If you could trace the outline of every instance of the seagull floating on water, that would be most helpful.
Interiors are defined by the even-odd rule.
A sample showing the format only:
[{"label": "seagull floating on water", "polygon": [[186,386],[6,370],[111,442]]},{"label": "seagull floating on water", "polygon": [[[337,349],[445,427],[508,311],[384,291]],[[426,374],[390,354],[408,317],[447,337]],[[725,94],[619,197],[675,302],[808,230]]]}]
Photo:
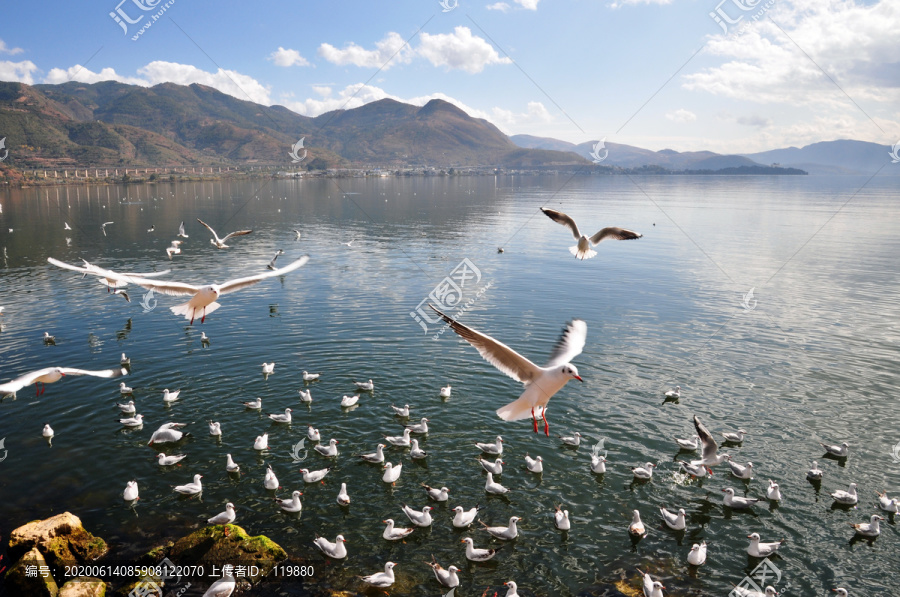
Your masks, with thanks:
[{"label": "seagull floating on water", "polygon": [[328,457],[334,457],[338,455],[338,450],[337,448],[338,440],[331,438],[327,445],[318,445],[314,446],[315,451],[323,456]]},{"label": "seagull floating on water", "polygon": [[782,495],[778,484],[774,480],[770,480],[769,485],[767,489],[766,495],[768,500],[778,502],[782,501]]},{"label": "seagull floating on water", "polygon": [[118,402],[117,405],[120,409],[123,414],[132,414],[136,412],[136,410],[133,399],[128,402],[123,404]]},{"label": "seagull floating on water", "polygon": [[740,428],[737,432],[722,432],[721,434],[726,441],[733,443],[742,443],[747,432]]},{"label": "seagull floating on water", "polygon": [[517,516],[513,516],[509,518],[508,526],[489,526],[480,521],[483,529],[493,536],[495,538],[501,540],[511,540],[518,537],[517,523],[523,519]]},{"label": "seagull floating on water", "polygon": [[496,438],[494,443],[484,443],[476,442],[476,446],[485,453],[495,455],[502,455],[503,451],[503,441],[502,437],[498,435]]},{"label": "seagull floating on water", "polygon": [[876,514],[871,515],[869,523],[861,523],[851,524],[857,534],[867,537],[877,537],[880,533],[880,527],[879,522],[885,520],[884,518]]},{"label": "seagull floating on water", "polygon": [[242,403],[247,409],[256,410],[260,410],[262,406],[262,402],[261,397],[257,397],[255,400],[247,401]]},{"label": "seagull floating on water", "polygon": [[268,465],[264,480],[264,485],[265,489],[270,490],[277,490],[280,486],[279,482],[271,466],[272,465]]},{"label": "seagull floating on water", "polygon": [[314,381],[319,379],[321,374],[317,373],[313,374],[306,372],[308,371],[303,371],[302,373],[302,377],[304,381],[308,382],[310,381]]},{"label": "seagull floating on water", "polygon": [[683,439],[675,438],[675,442],[678,444],[679,448],[683,450],[694,451],[698,449],[699,445],[699,436],[694,436],[693,438]]},{"label": "seagull floating on water", "polygon": [[383,538],[390,541],[394,541],[402,539],[414,532],[415,528],[410,528],[394,527],[395,523],[393,519],[386,519],[386,520],[381,521],[387,525],[382,534]]},{"label": "seagull floating on water", "polygon": [[349,495],[347,491],[346,483],[342,483],[340,490],[336,499],[337,503],[342,506],[349,506],[351,502]]},{"label": "seagull floating on water", "polygon": [[452,389],[450,384],[446,385],[448,386],[441,387],[440,392],[440,396],[443,398],[449,398],[451,395],[451,391]]},{"label": "seagull floating on water", "polygon": [[384,473],[382,477],[382,482],[394,484],[399,478],[402,471],[402,463],[398,463],[395,467],[392,463],[388,462],[384,465]]},{"label": "seagull floating on water", "polygon": [[582,436],[579,432],[575,432],[573,436],[558,436],[564,445],[578,447],[580,444]]},{"label": "seagull floating on water", "polygon": [[268,438],[268,433],[264,433],[263,435],[257,436],[254,442],[253,447],[255,450],[262,451],[269,449]]},{"label": "seagull floating on water", "polygon": [[317,442],[321,441],[321,436],[319,430],[315,428],[311,425],[308,425],[307,436],[311,441]]},{"label": "seagull floating on water", "polygon": [[811,469],[807,473],[807,479],[815,481],[821,481],[825,473],[820,469],[818,467],[817,461],[813,461]]},{"label": "seagull floating on water", "polygon": [[498,456],[495,461],[491,462],[485,459],[480,457],[476,457],[476,458],[484,469],[486,471],[491,473],[495,475],[501,475],[503,470],[502,465],[505,464]]},{"label": "seagull floating on water", "polygon": [[736,597],[776,597],[778,594],[776,590],[771,586],[767,586],[763,592],[758,591],[737,586],[736,585],[732,592]]},{"label": "seagull floating on water", "polygon": [[660,511],[663,518],[664,522],[670,529],[680,531],[686,529],[685,513],[684,509],[679,509],[677,513],[670,512],[665,508],[661,506]]},{"label": "seagull floating on water", "polygon": [[342,408],[348,408],[357,404],[359,401],[360,395],[348,396],[344,395],[341,400],[340,404]]},{"label": "seagull floating on water", "polygon": [[308,469],[301,469],[300,471],[303,475],[303,479],[305,483],[315,483],[320,481],[331,471],[331,467],[326,468],[310,472]]},{"label": "seagull floating on water", "polygon": [[132,417],[128,418],[123,418],[119,419],[120,424],[126,427],[141,427],[143,424],[143,415],[137,414]]},{"label": "seagull floating on water", "polygon": [[760,542],[760,535],[754,532],[746,537],[752,540],[746,551],[751,557],[765,558],[775,553],[784,542],[784,540],[776,542]]},{"label": "seagull floating on water", "polygon": [[292,415],[291,417],[292,409],[290,408],[286,408],[284,414],[268,414],[267,416],[273,421],[279,423],[283,423],[290,424],[292,420]]},{"label": "seagull floating on water", "polygon": [[433,519],[431,515],[432,507],[430,506],[426,506],[420,511],[415,510],[406,504],[403,504],[401,509],[404,513],[415,526],[424,528],[432,525]]},{"label": "seagull floating on water", "polygon": [[452,565],[446,570],[437,562],[432,554],[432,562],[426,562],[432,569],[436,578],[441,585],[450,588],[457,587],[460,583],[457,573],[459,570],[457,567]]},{"label": "seagull floating on water", "polygon": [[408,403],[402,407],[398,407],[392,404],[391,403],[391,407],[396,415],[402,418],[408,418],[410,410]]},{"label": "seagull floating on water", "polygon": [[518,399],[496,411],[500,418],[507,421],[514,421],[532,417],[535,433],[538,429],[537,421],[534,417],[535,408],[540,407],[544,409],[545,434],[549,437],[549,424],[546,418],[546,408],[549,401],[571,378],[583,381],[575,367],[569,361],[581,353],[586,340],[587,326],[583,320],[575,319],[568,323],[556,344],[546,367],[540,367],[524,357],[509,347],[493,338],[461,324],[429,305],[456,333],[475,347],[482,357],[502,372],[525,385],[526,390]]},{"label": "seagull floating on water", "polygon": [[705,541],[700,544],[693,544],[690,552],[688,553],[687,558],[688,563],[694,566],[701,566],[706,562],[707,552],[707,545]]},{"label": "seagull floating on water", "polygon": [[374,390],[374,382],[370,379],[366,382],[353,382],[359,390],[366,391],[370,391]]},{"label": "seagull floating on water", "polygon": [[537,474],[541,474],[543,471],[543,458],[539,454],[536,458],[532,458],[526,453],[525,457],[526,467],[529,472]]},{"label": "seagull floating on water", "polygon": [[124,395],[128,395],[133,393],[133,388],[130,387],[125,384],[125,382],[120,382],[120,394]]},{"label": "seagull floating on water", "polygon": [[219,297],[254,285],[266,279],[291,272],[305,265],[309,256],[304,256],[280,269],[247,277],[234,279],[223,283],[199,286],[185,283],[160,281],[139,277],[128,276],[87,264],[85,268],[70,265],[48,257],[50,263],[66,269],[88,273],[136,285],[161,294],[173,296],[189,296],[192,298],[186,303],[171,307],[170,310],[177,315],[182,315],[193,324],[196,315],[201,314],[201,323],[205,322],[205,317],[219,308],[220,304],[216,302]]},{"label": "seagull floating on water", "polygon": [[429,498],[435,501],[442,502],[448,501],[448,495],[450,491],[447,487],[442,487],[439,489],[431,487],[423,483],[422,486],[426,491]]},{"label": "seagull floating on water", "polygon": [[718,454],[718,445],[713,438],[711,434],[695,414],[693,420],[697,434],[701,443],[701,452],[702,458],[691,462],[692,465],[704,465],[708,467],[716,466],[724,462],[731,457],[727,454]]},{"label": "seagull floating on water", "polygon": [[54,431],[49,424],[45,424],[42,431],[42,437],[49,439],[52,439],[54,436]]},{"label": "seagull floating on water", "polygon": [[274,372],[275,362],[271,363],[264,363],[261,365],[262,369],[262,373],[266,378]]},{"label": "seagull floating on water", "polygon": [[236,473],[240,472],[240,467],[234,461],[231,454],[226,454],[226,472],[231,473]]},{"label": "seagull floating on water", "polygon": [[230,248],[226,243],[229,239],[239,236],[247,235],[253,232],[250,230],[240,230],[230,233],[223,238],[220,238],[213,228],[198,218],[197,221],[209,230],[213,237],[210,241],[211,244],[217,248],[222,249]]},{"label": "seagull floating on water", "polygon": [[829,445],[824,443],[820,444],[825,450],[827,454],[834,456],[838,458],[847,458],[849,455],[849,444],[846,442],[844,442],[840,445]]},{"label": "seagull floating on water", "polygon": [[844,505],[854,505],[858,504],[857,483],[850,483],[847,491],[842,490],[838,490],[832,493],[831,495],[836,503]]},{"label": "seagull floating on water", "polygon": [[365,461],[371,463],[379,464],[383,463],[385,459],[383,451],[385,444],[378,443],[376,447],[375,453],[361,454],[358,456]]},{"label": "seagull floating on water", "polygon": [[665,396],[668,398],[676,398],[674,399],[680,398],[681,393],[680,389],[681,390],[680,386],[677,386],[673,389],[665,392]]},{"label": "seagull floating on water", "polygon": [[380,588],[386,588],[391,586],[395,581],[393,569],[396,565],[395,563],[390,561],[385,564],[384,572],[382,572],[366,576],[360,577],[364,583]]},{"label": "seagull floating on water", "polygon": [[55,336],[50,335],[49,332],[44,331],[43,340],[44,344],[49,345],[56,345]]},{"label": "seagull floating on water", "polygon": [[136,479],[131,481],[127,482],[126,487],[123,493],[123,499],[126,501],[132,502],[139,499],[139,492],[138,485]]},{"label": "seagull floating on water", "polygon": [[311,390],[303,391],[305,390],[299,390],[300,402],[308,404],[312,402]]},{"label": "seagull floating on water", "polygon": [[175,486],[173,491],[186,495],[195,495],[202,492],[202,486],[201,481],[202,475],[196,473],[193,478],[193,482],[183,485]]},{"label": "seagull floating on water", "polygon": [[186,435],[177,428],[186,426],[186,424],[170,422],[160,426],[152,435],[148,444],[149,445],[178,442]]},{"label": "seagull floating on water", "polygon": [[385,439],[390,443],[395,446],[402,447],[409,447],[411,442],[410,441],[410,431],[407,427],[403,432],[403,436],[384,436]]},{"label": "seagull floating on water", "polygon": [[406,427],[411,433],[422,434],[428,434],[428,424],[429,419],[422,417],[420,423],[416,424],[407,425]]},{"label": "seagull floating on water", "polygon": [[120,364],[124,367],[130,366],[131,362],[130,358],[127,357],[125,353],[122,353],[121,356],[120,360]]},{"label": "seagull floating on water", "polygon": [[313,544],[328,557],[335,559],[343,559],[347,557],[347,551],[344,544],[346,539],[341,535],[337,535],[334,543],[332,543],[325,538],[317,535],[313,543]]},{"label": "seagull floating on water", "polygon": [[573,219],[565,213],[541,207],[542,212],[554,221],[567,227],[578,243],[568,249],[577,258],[582,260],[592,258],[598,254],[591,247],[596,245],[605,240],[629,240],[641,238],[643,235],[637,232],[617,227],[605,227],[590,237],[585,236],[579,230],[577,225]]},{"label": "seagull floating on water", "polygon": [[300,500],[301,492],[296,490],[292,493],[292,497],[286,499],[274,498],[281,509],[287,512],[298,512],[302,510],[302,505]]},{"label": "seagull floating on water", "polygon": [[410,458],[414,460],[420,460],[426,458],[427,454],[424,450],[420,448],[417,439],[411,439],[410,454]]},{"label": "seagull floating on water", "polygon": [[889,498],[886,491],[884,492],[876,492],[879,498],[879,508],[885,512],[894,513],[898,513],[900,510],[900,499],[896,498]]},{"label": "seagull floating on water", "polygon": [[556,527],[560,530],[568,531],[571,527],[571,524],[568,510],[563,510],[561,505],[557,505],[554,516],[554,523]]},{"label": "seagull floating on water", "polygon": [[452,522],[453,526],[457,528],[465,528],[469,526],[474,522],[477,515],[481,508],[481,505],[477,505],[469,510],[465,510],[462,506],[457,506],[452,509],[455,513]]},{"label": "seagull floating on water", "polygon": [[180,390],[177,390],[171,393],[168,389],[164,389],[163,398],[164,403],[170,403],[174,402],[178,400],[180,394]]},{"label": "seagull floating on water", "polygon": [[730,487],[721,490],[726,494],[723,501],[724,505],[733,509],[746,509],[751,507],[756,503],[760,501],[758,498],[748,498],[735,495],[734,489]]},{"label": "seagull floating on water", "polygon": [[604,456],[597,453],[592,453],[591,458],[591,471],[596,474],[604,474],[606,471],[606,464],[607,460]]},{"label": "seagull floating on water", "polygon": [[157,454],[158,464],[160,466],[170,466],[176,464],[187,457],[183,454],[171,455],[167,455],[161,452]]},{"label": "seagull floating on water", "polygon": [[644,481],[651,479],[653,474],[653,469],[657,466],[652,463],[648,462],[641,467],[632,468],[633,475],[635,479]]},{"label": "seagull floating on water", "polygon": [[495,494],[500,495],[505,494],[510,492],[511,490],[501,484],[494,481],[492,473],[488,472],[486,474],[485,492],[489,494]]},{"label": "seagull floating on water", "polygon": [[753,468],[752,462],[748,462],[746,466],[744,466],[729,460],[728,464],[731,471],[732,475],[740,479],[748,480],[752,478]]},{"label": "seagull floating on water", "polygon": [[637,537],[642,537],[647,535],[647,532],[643,523],[641,519],[640,514],[638,510],[633,510],[633,519],[631,523],[628,528],[629,533]]},{"label": "seagull floating on water", "polygon": [[493,558],[496,554],[498,550],[492,549],[474,548],[474,541],[470,538],[466,537],[460,541],[466,544],[466,558],[471,561],[478,562],[484,562]]},{"label": "seagull floating on water", "polygon": [[209,421],[209,434],[212,436],[222,436],[221,426],[219,422]]},{"label": "seagull floating on water", "polygon": [[233,523],[236,518],[235,505],[229,502],[225,507],[225,511],[216,515],[213,517],[208,519],[208,524],[219,525],[225,525]]}]

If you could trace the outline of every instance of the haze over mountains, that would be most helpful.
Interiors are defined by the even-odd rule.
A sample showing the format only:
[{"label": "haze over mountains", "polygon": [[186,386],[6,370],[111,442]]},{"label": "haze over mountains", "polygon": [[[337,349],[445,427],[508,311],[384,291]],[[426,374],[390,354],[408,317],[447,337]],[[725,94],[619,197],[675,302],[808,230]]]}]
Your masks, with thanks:
[{"label": "haze over mountains", "polygon": [[0,81],[0,135],[11,155],[3,165],[21,168],[126,167],[275,164],[292,165],[288,150],[302,137],[309,157],[300,165],[305,168],[351,167],[355,168],[450,167],[547,168],[578,166],[611,173],[623,168],[658,167],[673,171],[754,168],[775,163],[816,173],[872,173],[889,161],[890,147],[858,141],[842,140],[744,155],[723,155],[708,151],[682,152],[671,150],[654,151],[617,143],[606,143],[607,157],[599,166],[592,163],[593,142],[575,144],[555,139],[521,135],[509,137],[488,121],[471,117],[451,103],[435,99],[420,107],[386,99],[348,110],[335,110],[310,119],[281,106],[267,106],[241,100],[200,84],[185,86],[169,83],[145,87],[109,81],[92,84],[76,83],[30,85]]}]

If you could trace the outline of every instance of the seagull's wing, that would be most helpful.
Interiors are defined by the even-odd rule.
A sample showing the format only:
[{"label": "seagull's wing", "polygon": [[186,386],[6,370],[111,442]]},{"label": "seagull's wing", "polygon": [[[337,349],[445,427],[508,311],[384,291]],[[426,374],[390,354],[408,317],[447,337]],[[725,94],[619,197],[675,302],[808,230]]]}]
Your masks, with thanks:
[{"label": "seagull's wing", "polygon": [[179,231],[178,234],[180,235],[184,235],[185,231],[184,225],[184,221],[182,221],[179,227]]},{"label": "seagull's wing", "polygon": [[605,240],[628,240],[642,238],[642,234],[634,231],[618,227],[607,227],[602,229],[590,238],[591,243],[595,245]]},{"label": "seagull's wing", "polygon": [[207,224],[198,218],[197,217],[197,221],[211,232],[214,238],[221,241],[215,231]]},{"label": "seagull's wing", "polygon": [[474,346],[485,360],[510,377],[527,385],[535,378],[542,374],[542,369],[506,345],[488,336],[459,323],[430,305],[429,305],[457,334]]},{"label": "seagull's wing", "polygon": [[164,270],[159,272],[139,273],[126,273],[120,274],[124,276],[135,277],[149,278],[158,277],[170,273],[171,270]]},{"label": "seagull's wing", "polygon": [[85,376],[83,375],[105,378],[114,378],[127,375],[127,371],[123,368],[110,369],[94,371],[63,367],[59,370],[66,376]]},{"label": "seagull's wing", "polygon": [[544,208],[540,208],[542,212],[554,221],[568,227],[576,240],[580,239],[581,235],[579,230],[574,220],[565,213]]},{"label": "seagull's wing", "polygon": [[221,238],[222,242],[224,242],[233,237],[245,235],[252,233],[252,230],[239,230],[241,231],[237,231],[227,234],[222,240]]},{"label": "seagull's wing", "polygon": [[49,367],[43,369],[31,372],[3,384],[0,384],[0,396],[16,393],[23,388],[34,383],[34,380],[53,371],[56,367]]},{"label": "seagull's wing", "polygon": [[248,277],[231,280],[220,285],[219,295],[228,294],[255,284],[267,278],[280,276],[295,270],[306,264],[309,259],[309,255],[304,256],[284,267],[263,273]]},{"label": "seagull's wing", "polygon": [[704,425],[703,425],[695,414],[693,420],[698,437],[699,436],[702,446],[702,456],[704,460],[710,460],[716,457],[718,446],[712,435]]},{"label": "seagull's wing", "polygon": [[567,324],[555,346],[546,367],[550,368],[565,364],[581,353],[586,341],[587,327],[585,322],[580,319],[574,319]]}]

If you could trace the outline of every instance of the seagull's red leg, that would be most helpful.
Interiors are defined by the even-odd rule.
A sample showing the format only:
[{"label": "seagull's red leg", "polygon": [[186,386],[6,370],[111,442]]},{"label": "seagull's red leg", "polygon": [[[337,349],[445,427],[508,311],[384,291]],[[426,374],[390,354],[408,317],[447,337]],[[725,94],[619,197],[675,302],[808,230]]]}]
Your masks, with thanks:
[{"label": "seagull's red leg", "polygon": [[538,432],[538,428],[537,421],[534,415],[534,409],[532,406],[531,412],[531,416],[533,423],[533,430],[536,434]]},{"label": "seagull's red leg", "polygon": [[205,305],[203,309],[203,314],[201,319],[201,323],[204,323],[205,321]]},{"label": "seagull's red leg", "polygon": [[545,406],[542,412],[542,417],[545,424],[545,432],[547,437],[549,437],[549,422],[547,421],[546,414],[546,408]]}]

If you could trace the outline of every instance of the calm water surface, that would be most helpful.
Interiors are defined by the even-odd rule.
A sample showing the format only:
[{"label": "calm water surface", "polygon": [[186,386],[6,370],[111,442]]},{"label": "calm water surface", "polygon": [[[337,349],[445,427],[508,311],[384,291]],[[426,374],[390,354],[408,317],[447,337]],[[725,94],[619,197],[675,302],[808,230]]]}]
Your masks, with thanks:
[{"label": "calm water surface", "polygon": [[[432,555],[463,570],[458,595],[478,595],[511,579],[535,595],[574,595],[624,574],[637,589],[636,565],[659,575],[671,594],[726,595],[758,562],[746,556],[747,534],[788,541],[774,559],[787,595],[822,595],[839,585],[858,595],[897,595],[891,579],[900,556],[896,520],[890,519],[876,542],[853,542],[849,524],[869,519],[877,489],[900,495],[900,464],[891,454],[900,437],[897,403],[900,224],[896,183],[855,177],[733,177],[573,178],[550,176],[169,184],[12,190],[1,193],[0,382],[50,364],[93,369],[115,366],[122,351],[131,356],[135,402],[148,423],[130,432],[117,423],[118,380],[66,378],[36,400],[30,387],[0,403],[0,432],[9,455],[0,464],[0,536],[29,520],[71,510],[125,559],[200,527],[229,500],[237,504],[238,522],[252,534],[264,534],[316,566],[314,585],[361,591],[357,575],[377,572],[388,559],[398,562],[398,585],[409,595],[443,594],[424,562]],[[550,403],[551,438],[532,433],[529,422],[502,423],[492,411],[519,396],[521,386],[497,372],[452,332],[425,331],[409,314],[466,257],[479,271],[463,288],[464,320],[543,364],[564,322],[576,316],[588,322],[588,345],[574,361],[586,383],[569,383]],[[262,271],[279,248],[279,265],[309,253],[311,262],[299,271],[223,298],[221,309],[192,327],[167,309],[184,299],[157,296],[159,306],[146,314],[139,304],[143,290],[131,287],[132,303],[107,293],[97,282],[47,265],[49,255],[74,264],[83,259],[120,271],[172,270],[171,280],[211,283]],[[755,479],[740,482],[721,467],[702,484],[684,482],[676,474],[674,437],[691,435],[691,416],[697,413],[714,433],[744,427],[749,433],[743,445],[728,448],[737,462],[754,462]],[[397,486],[385,486],[379,470],[353,457],[402,429],[388,406],[409,403],[415,417],[430,418],[427,463],[412,463],[406,450],[388,449],[388,460],[405,465]],[[521,535],[486,565],[466,562],[461,537],[473,536],[478,546],[490,544],[484,531],[458,531],[450,525],[449,507],[478,505],[489,525],[522,516]],[[644,232],[642,240],[603,244],[596,259],[579,263],[566,250],[574,242],[567,231],[536,211],[541,204],[570,213],[589,234],[609,224]],[[435,506],[435,524],[398,544],[380,539],[385,517],[407,526],[400,504],[427,505],[420,483],[451,487],[451,502]],[[308,455],[308,468],[335,467],[323,484],[304,486],[290,450],[305,434],[307,422],[340,441],[337,460]],[[500,434],[508,441],[502,482],[514,490],[508,497],[485,497],[475,443]],[[192,435],[174,450],[189,456],[177,467],[160,468],[147,441],[157,425],[183,421]],[[786,498],[779,508],[761,504],[748,513],[723,509],[722,487],[762,498],[769,479],[777,479]],[[346,536],[351,556],[343,563],[326,562],[311,544],[314,534]],[[255,230],[223,252],[212,247],[198,217],[224,233],[245,227]],[[661,528],[658,506],[686,509],[689,529],[682,535]],[[857,482],[862,500],[856,510],[833,509],[828,493]],[[302,514],[289,516],[273,505],[272,495],[286,496],[296,488],[304,492]],[[821,458],[818,441],[851,443],[851,456],[844,464]],[[370,377],[377,386],[350,411],[339,408],[339,398]],[[696,572],[684,562],[692,542],[709,541],[709,562]],[[590,473],[590,446],[603,439],[609,463],[606,476]],[[633,509],[640,510],[651,534],[634,546],[626,531]],[[170,488],[204,474],[202,499],[179,499]],[[565,535],[554,528],[551,517],[557,503],[570,510],[574,528]],[[190,236],[172,263],[164,252],[184,219]],[[632,484],[631,468],[649,461],[660,465],[651,483]],[[555,434],[578,431],[588,439],[578,450],[562,449]],[[142,496],[134,510],[121,502],[122,489],[137,478]],[[544,457],[545,473],[539,478],[524,471],[524,453]],[[262,487],[266,464],[273,467],[284,489],[271,493]],[[272,424],[263,413],[295,409],[292,426]],[[826,472],[820,489],[804,479],[813,458]],[[341,482],[347,482],[353,505],[344,510],[334,502]],[[253,439],[268,431],[272,450],[261,455],[252,449]],[[677,383],[684,389],[679,403],[664,403],[662,393]],[[243,467],[239,478],[225,474],[226,452]],[[181,400],[165,407],[162,389],[182,389]],[[243,409],[240,402],[262,396],[263,414]],[[208,436],[209,419],[222,422],[222,439]],[[301,371],[322,372],[322,381],[304,385]],[[44,422],[57,431],[51,447],[40,435]],[[311,387],[314,403],[302,406],[297,391]],[[264,380],[259,364],[275,361],[275,374]],[[453,398],[441,401],[437,390],[450,382]],[[43,346],[43,331],[56,335],[57,346]],[[300,584],[284,584],[286,594],[304,594]],[[199,343],[201,329],[213,340],[208,348]]]}]

